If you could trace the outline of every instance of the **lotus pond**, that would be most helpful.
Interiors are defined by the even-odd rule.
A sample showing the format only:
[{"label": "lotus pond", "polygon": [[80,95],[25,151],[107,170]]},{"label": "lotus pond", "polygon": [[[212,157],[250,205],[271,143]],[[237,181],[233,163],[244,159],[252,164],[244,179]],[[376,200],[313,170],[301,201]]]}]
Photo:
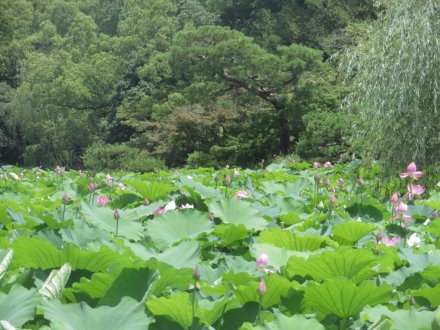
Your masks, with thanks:
[{"label": "lotus pond", "polygon": [[0,170],[0,329],[73,329],[77,330],[162,329],[440,329],[440,277],[440,187],[425,185],[423,173],[412,163],[392,180],[383,183],[372,170],[364,171],[359,160],[347,165],[272,164],[263,170],[225,169],[199,169],[141,174],[123,173],[84,173],[57,168],[53,171],[5,166]]}]

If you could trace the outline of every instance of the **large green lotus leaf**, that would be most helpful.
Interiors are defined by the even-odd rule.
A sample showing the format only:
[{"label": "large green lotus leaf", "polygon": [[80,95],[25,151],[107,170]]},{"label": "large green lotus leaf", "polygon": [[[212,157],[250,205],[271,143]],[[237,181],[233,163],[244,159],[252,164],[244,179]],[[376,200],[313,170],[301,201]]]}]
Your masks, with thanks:
[{"label": "large green lotus leaf", "polygon": [[185,191],[187,191],[190,195],[198,204],[204,200],[217,199],[215,200],[222,199],[223,195],[220,190],[217,190],[211,187],[205,185],[201,183],[188,178],[185,176],[180,176],[180,180],[182,184],[181,188]]},{"label": "large green lotus leaf", "polygon": [[109,237],[109,234],[95,227],[91,227],[85,222],[81,220],[74,220],[74,227],[65,228],[61,228],[60,231],[61,236],[64,242],[68,242],[72,243],[81,248],[86,248],[90,243],[97,242],[108,241]]},{"label": "large green lotus leaf", "polygon": [[41,295],[34,289],[28,290],[18,285],[14,285],[7,294],[0,292],[0,320],[4,320],[16,327],[20,327],[27,321],[34,319],[35,311],[37,305],[41,299]]},{"label": "large green lotus leaf", "polygon": [[390,218],[391,215],[384,204],[379,203],[375,198],[371,197],[366,198],[364,196],[361,203],[355,202],[354,204],[347,206],[346,210],[350,215],[352,217],[359,217],[363,219],[368,219],[375,222]]},{"label": "large green lotus leaf", "polygon": [[182,292],[175,294],[168,297],[162,297],[158,298],[153,296],[148,299],[146,303],[147,307],[154,315],[163,316],[169,318],[180,325],[185,329],[191,326],[193,320],[192,301],[192,295],[186,292]]},{"label": "large green lotus leaf", "polygon": [[223,199],[220,201],[216,201],[209,203],[208,207],[211,212],[217,217],[221,218],[224,223],[230,223],[236,225],[244,225],[248,229],[253,229],[260,230],[269,227],[270,224],[262,217],[260,216],[258,211],[253,208],[250,203],[241,200],[235,199]]},{"label": "large green lotus leaf", "polygon": [[139,244],[134,244],[126,243],[134,253],[136,255],[146,260],[153,258],[170,265],[178,269],[185,268],[194,268],[199,263],[201,250],[199,244],[195,239],[190,241],[183,241],[174,246],[167,249],[160,253],[154,251],[148,250],[143,246]]},{"label": "large green lotus leaf", "polygon": [[440,284],[438,284],[434,287],[431,287],[426,284],[423,284],[421,288],[413,291],[413,295],[416,297],[420,296],[421,297],[428,299],[430,303],[433,308],[440,306]]},{"label": "large green lotus leaf", "polygon": [[83,302],[76,304],[62,304],[58,300],[44,301],[41,308],[44,313],[44,317],[51,322],[51,329],[68,330],[106,330],[110,329],[115,330],[143,330],[148,329],[149,325],[153,320],[144,313],[144,305],[129,297],[124,297],[119,304],[113,307],[103,306],[93,309]]},{"label": "large green lotus leaf", "polygon": [[299,214],[305,213],[309,213],[309,212],[305,203],[295,198],[289,197],[284,197],[277,195],[269,195],[268,198],[269,202],[271,205],[275,205],[279,208],[281,209],[281,213],[282,213],[289,214],[287,213],[295,212]]},{"label": "large green lotus leaf", "polygon": [[305,235],[295,234],[288,230],[284,230],[280,228],[273,228],[269,230],[260,231],[259,240],[261,243],[265,243],[273,245],[277,247],[284,248],[291,250],[300,251],[314,251],[326,246],[329,239],[325,237],[314,235]]},{"label": "large green lotus leaf", "polygon": [[333,227],[333,234],[336,240],[342,243],[354,244],[362,238],[373,231],[377,227],[372,224],[355,221],[348,221],[341,224],[338,224]]},{"label": "large green lotus leaf", "polygon": [[209,220],[207,213],[191,209],[186,209],[186,210],[166,212],[157,216],[152,220],[148,221],[146,227],[146,231],[157,248],[162,250],[185,238],[195,238],[202,233],[209,233],[214,230],[214,226],[213,222]]},{"label": "large green lotus leaf", "polygon": [[262,186],[266,194],[272,194],[280,192],[288,196],[299,197],[303,191],[312,186],[313,186],[313,179],[310,177],[300,177],[294,181],[281,184],[273,181],[268,181],[262,182]]},{"label": "large green lotus leaf", "polygon": [[[278,270],[282,267],[286,265],[289,260],[291,256],[298,256],[302,257],[307,258],[313,253],[311,252],[307,252],[290,250],[285,248],[276,247],[270,244],[264,243],[257,243],[252,245],[251,251],[251,255],[256,258],[262,253],[266,253],[269,257],[268,265],[272,267],[276,270]],[[322,252],[317,250],[316,252]]]},{"label": "large green lotus leaf", "polygon": [[440,251],[437,250],[430,253],[415,253],[410,249],[404,248],[400,248],[398,254],[400,259],[408,262],[409,266],[404,266],[400,268],[394,272],[388,275],[384,279],[384,281],[389,284],[396,287],[404,283],[407,278],[414,274],[425,270],[427,266],[440,266]]},{"label": "large green lotus leaf", "polygon": [[301,315],[295,315],[291,317],[288,317],[281,313],[277,313],[274,320],[265,324],[257,326],[252,329],[257,330],[283,330],[290,329],[313,330],[325,330],[324,326],[315,319],[308,319]]},{"label": "large green lotus leaf", "polygon": [[426,228],[426,231],[433,234],[437,236],[440,236],[440,219],[436,219],[436,220],[430,222]]},{"label": "large green lotus leaf", "polygon": [[137,204],[142,201],[143,202],[141,197],[137,194],[131,191],[127,190],[117,190],[115,194],[117,195],[112,199],[111,206],[114,208],[123,209],[128,207],[134,204]]},{"label": "large green lotus leaf", "polygon": [[[100,229],[110,233],[115,233],[116,223],[114,216],[114,210],[107,207],[101,207],[91,206],[87,203],[83,202],[81,203],[83,215],[85,216],[85,221],[95,226]],[[124,210],[119,210],[120,217],[119,220],[119,224],[118,235],[133,240],[141,240],[143,236],[143,229],[142,224],[137,214],[129,209],[128,211]]]},{"label": "large green lotus leaf", "polygon": [[415,205],[408,205],[408,209],[407,214],[413,216],[422,216],[428,218],[430,218],[431,217],[434,210],[436,210],[431,207],[426,205],[413,204]]},{"label": "large green lotus leaf", "polygon": [[198,309],[196,314],[202,322],[208,325],[214,324],[217,320],[221,318],[223,314],[232,309],[236,308],[240,306],[238,299],[232,296],[228,295],[229,296],[223,296],[222,298],[213,300],[203,299],[198,300]]},{"label": "large green lotus leaf", "polygon": [[20,267],[45,269],[58,268],[68,262],[71,266],[73,270],[80,269],[88,270],[94,272],[106,271],[111,265],[130,262],[126,257],[115,251],[103,245],[98,251],[84,251],[70,243],[66,244],[62,250],[58,250],[54,245],[43,239],[39,238],[19,237],[13,244],[14,256],[12,264],[16,267]]},{"label": "large green lotus leaf", "polygon": [[387,307],[380,305],[381,306],[371,307],[367,306],[361,313],[360,315],[363,320],[367,320],[375,324],[379,321],[385,316],[393,321],[391,327],[385,329],[396,330],[404,330],[427,329],[431,329],[431,324],[435,316],[435,312],[428,311],[424,310],[407,310],[399,309],[401,310],[390,311]]},{"label": "large green lotus leaf", "polygon": [[274,305],[280,305],[281,301],[281,297],[287,296],[289,289],[294,285],[290,281],[283,277],[275,273],[272,273],[264,278],[266,285],[267,290],[262,299],[262,305],[265,309],[270,307]]},{"label": "large green lotus leaf", "polygon": [[175,189],[169,184],[157,181],[148,182],[131,180],[126,183],[134,188],[138,194],[144,198],[148,199],[150,202],[157,201],[162,199],[166,199],[167,195]]},{"label": "large green lotus leaf", "polygon": [[296,274],[304,277],[308,275],[318,281],[342,276],[353,280],[356,284],[370,278],[381,271],[392,269],[393,260],[390,258],[381,258],[374,255],[370,250],[360,249],[341,248],[335,251],[325,252],[321,254],[311,256],[306,260],[302,258],[292,257],[289,261],[286,267],[286,271],[290,277],[294,277]]},{"label": "large green lotus leaf", "polygon": [[[159,262],[155,262],[157,263],[150,266],[153,267],[159,271],[160,275],[158,279],[153,283],[151,288],[150,293],[157,296],[161,296],[164,293],[177,289],[183,291],[188,289],[189,283],[193,283],[192,272],[193,274],[193,269],[185,268],[187,269],[177,269],[167,264],[163,264]],[[202,274],[202,280],[204,275]]]},{"label": "large green lotus leaf", "polygon": [[101,299],[98,305],[116,306],[124,296],[132,297],[138,301],[142,300],[151,284],[156,280],[158,273],[154,270],[147,268],[136,269],[132,268],[124,268],[117,278],[113,282],[109,289]]},{"label": "large green lotus leaf", "polygon": [[221,246],[225,247],[229,246],[246,238],[249,237],[249,233],[245,226],[241,225],[237,226],[230,224],[222,224],[215,227],[214,234],[221,239]]},{"label": "large green lotus leaf", "polygon": [[346,318],[354,316],[362,310],[367,305],[373,306],[385,302],[391,298],[392,287],[385,285],[378,287],[372,282],[366,281],[357,286],[351,281],[345,278],[335,278],[318,285],[310,283],[305,289],[305,306],[324,315],[334,314],[342,318]]},{"label": "large green lotus leaf", "polygon": [[115,275],[107,273],[94,273],[90,279],[82,277],[79,282],[73,283],[71,289],[67,289],[66,291],[71,291],[74,293],[83,292],[90,296],[92,299],[99,298],[103,297],[115,279]]}]

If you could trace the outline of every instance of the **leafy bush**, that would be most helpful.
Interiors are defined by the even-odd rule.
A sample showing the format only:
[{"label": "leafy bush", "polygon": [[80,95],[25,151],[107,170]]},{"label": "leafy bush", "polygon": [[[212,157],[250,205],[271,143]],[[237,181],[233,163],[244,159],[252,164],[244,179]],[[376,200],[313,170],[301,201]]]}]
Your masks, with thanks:
[{"label": "leafy bush", "polygon": [[85,167],[91,170],[124,170],[138,172],[147,172],[165,168],[164,163],[160,160],[149,156],[143,153],[137,148],[130,147],[123,144],[94,145],[88,148],[83,157]]}]

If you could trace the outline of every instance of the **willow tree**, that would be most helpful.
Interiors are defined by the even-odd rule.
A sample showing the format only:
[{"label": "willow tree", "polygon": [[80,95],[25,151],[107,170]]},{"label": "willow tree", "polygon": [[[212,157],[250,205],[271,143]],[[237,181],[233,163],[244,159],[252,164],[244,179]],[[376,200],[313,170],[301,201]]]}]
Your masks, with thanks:
[{"label": "willow tree", "polygon": [[355,143],[365,154],[399,166],[415,159],[421,164],[438,163],[440,154],[440,52],[440,0],[388,0],[378,4],[387,7],[379,18],[371,27],[366,39],[349,52],[342,63],[353,83],[353,91],[347,100],[348,106],[359,114],[359,119],[355,124]]}]

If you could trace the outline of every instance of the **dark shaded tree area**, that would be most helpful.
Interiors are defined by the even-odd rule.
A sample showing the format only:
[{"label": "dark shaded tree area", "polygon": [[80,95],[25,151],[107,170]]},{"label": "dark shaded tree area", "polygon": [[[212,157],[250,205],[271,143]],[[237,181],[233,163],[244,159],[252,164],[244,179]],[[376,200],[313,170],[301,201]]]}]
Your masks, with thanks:
[{"label": "dark shaded tree area", "polygon": [[[228,162],[249,167],[280,154],[299,153],[302,157],[338,159],[348,148],[346,139],[349,123],[344,114],[337,111],[343,96],[347,93],[336,73],[334,65],[328,61],[331,55],[353,42],[356,27],[377,17],[372,1],[326,0],[252,0],[248,1],[198,0],[0,0],[0,163],[17,163],[28,166],[53,166],[57,163],[71,168],[97,162],[89,159],[95,155],[114,157],[114,150],[122,150],[124,145],[130,150],[130,162],[136,163],[136,170],[142,170],[139,164],[149,157],[161,158],[170,166],[181,166],[187,164],[217,166]],[[321,117],[326,124],[318,125]]]}]

